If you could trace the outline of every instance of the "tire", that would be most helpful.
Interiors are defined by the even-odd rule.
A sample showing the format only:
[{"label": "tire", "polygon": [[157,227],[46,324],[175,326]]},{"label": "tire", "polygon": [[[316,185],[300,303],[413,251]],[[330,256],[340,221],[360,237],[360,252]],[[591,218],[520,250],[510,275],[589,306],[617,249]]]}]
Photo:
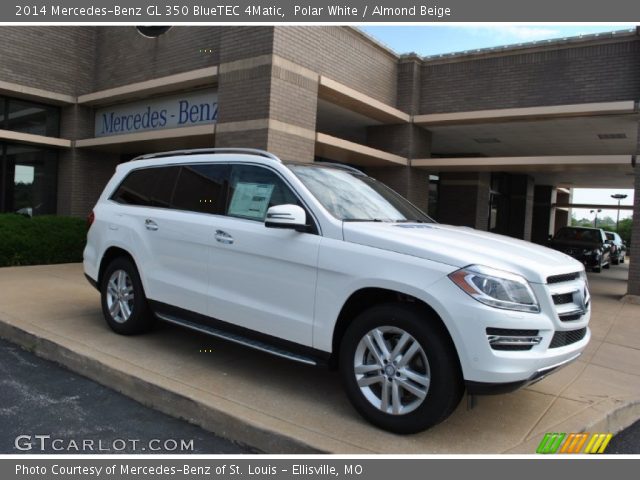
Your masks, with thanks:
[{"label": "tire", "polygon": [[616,257],[612,259],[612,264],[615,265],[619,265],[620,262],[619,257]]},{"label": "tire", "polygon": [[611,260],[610,258],[608,262],[607,260],[607,263],[602,267],[605,269],[610,269],[611,265]]},{"label": "tire", "polygon": [[[396,433],[407,434],[420,432],[441,422],[453,412],[459,403],[464,390],[460,365],[454,346],[444,327],[425,310],[410,304],[392,303],[372,307],[358,316],[347,329],[341,343],[340,352],[340,372],[345,390],[350,401],[361,416],[379,428]],[[393,353],[393,348],[402,343],[394,364],[388,354],[385,364],[381,357],[382,348],[373,346],[377,333],[381,336],[388,353]],[[383,390],[388,392],[387,405],[383,405]],[[401,357],[413,349],[417,349],[406,360]],[[361,367],[356,374],[356,363]]]},{"label": "tire", "polygon": [[[123,335],[133,335],[142,333],[150,330],[155,322],[155,318],[149,308],[139,274],[135,265],[128,257],[117,257],[107,266],[103,274],[100,289],[103,314],[107,323],[113,331]],[[127,296],[133,294],[133,299]]]},{"label": "tire", "polygon": [[595,273],[601,273],[602,269],[602,258],[601,258],[598,266],[596,267],[594,266],[592,270]]},{"label": "tire", "polygon": [[621,256],[619,262],[620,264],[624,264],[625,260],[625,256],[623,256],[625,255]]}]

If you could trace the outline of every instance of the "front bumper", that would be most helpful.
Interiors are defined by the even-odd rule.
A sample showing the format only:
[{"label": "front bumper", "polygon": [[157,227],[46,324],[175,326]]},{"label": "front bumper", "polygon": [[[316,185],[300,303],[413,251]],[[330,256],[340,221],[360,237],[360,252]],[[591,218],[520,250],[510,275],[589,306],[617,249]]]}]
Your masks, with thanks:
[{"label": "front bumper", "polygon": [[508,393],[517,390],[526,386],[534,384],[551,374],[575,361],[581,356],[582,352],[579,352],[571,357],[556,364],[539,369],[526,380],[504,383],[477,382],[473,381],[465,381],[465,385],[468,393],[474,395],[490,395]]},{"label": "front bumper", "polygon": [[[433,306],[441,316],[455,344],[465,381],[470,392],[478,393],[482,391],[492,392],[511,391],[539,380],[562,366],[575,360],[589,343],[591,334],[588,328],[591,311],[591,307],[583,278],[578,278],[562,283],[551,285],[535,283],[530,284],[540,304],[540,313],[534,313],[503,310],[484,305],[462,292],[449,278],[433,285],[431,290]],[[514,335],[530,340],[533,345],[498,347],[490,342],[501,335],[508,337]],[[577,305],[566,301],[579,297],[584,299],[583,308],[577,315],[572,315]],[[562,300],[554,297],[566,295],[574,291],[584,292],[582,296],[578,295]]]}]

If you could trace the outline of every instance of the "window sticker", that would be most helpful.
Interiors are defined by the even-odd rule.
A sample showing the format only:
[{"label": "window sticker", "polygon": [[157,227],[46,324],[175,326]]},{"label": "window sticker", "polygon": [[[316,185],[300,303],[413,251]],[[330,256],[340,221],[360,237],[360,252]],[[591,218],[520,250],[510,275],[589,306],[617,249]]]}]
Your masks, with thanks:
[{"label": "window sticker", "polygon": [[228,211],[228,215],[261,220],[265,218],[267,209],[274,189],[274,184],[252,183],[248,183],[240,182],[236,184],[234,192]]}]

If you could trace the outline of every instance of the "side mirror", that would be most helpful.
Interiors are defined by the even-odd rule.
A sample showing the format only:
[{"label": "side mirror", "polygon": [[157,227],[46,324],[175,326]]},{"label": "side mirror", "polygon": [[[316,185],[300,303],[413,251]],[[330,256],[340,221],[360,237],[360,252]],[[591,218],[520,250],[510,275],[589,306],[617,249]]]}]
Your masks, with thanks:
[{"label": "side mirror", "polygon": [[298,231],[306,231],[308,227],[306,223],[306,212],[300,206],[291,204],[284,204],[271,207],[267,211],[265,222],[265,226],[269,228],[279,228],[292,229]]}]

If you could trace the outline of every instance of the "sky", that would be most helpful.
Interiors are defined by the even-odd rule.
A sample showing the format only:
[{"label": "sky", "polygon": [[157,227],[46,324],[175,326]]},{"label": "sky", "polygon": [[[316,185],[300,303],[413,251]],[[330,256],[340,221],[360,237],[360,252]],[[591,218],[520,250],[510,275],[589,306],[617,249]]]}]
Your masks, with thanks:
[{"label": "sky", "polygon": [[555,24],[535,25],[519,25],[501,24],[496,25],[434,26],[364,26],[360,28],[399,54],[413,52],[423,56],[433,55],[530,42],[629,29],[635,29],[633,24],[605,25],[559,25]]},{"label": "sky", "polygon": [[[627,198],[620,202],[621,205],[633,205],[633,190],[627,189],[618,189],[614,190],[604,189],[573,189],[573,203],[580,203],[603,204],[617,205],[617,200],[612,199],[610,195],[619,193],[627,195]],[[579,219],[585,218],[593,220],[596,212],[592,213],[589,209],[573,209],[573,215]],[[609,216],[615,220],[617,213],[615,206],[612,210],[604,210],[598,214],[598,218],[605,216]],[[632,212],[629,210],[620,210],[620,219],[630,217]]]},{"label": "sky", "polygon": [[[635,29],[635,25],[560,25],[556,24],[534,25],[517,25],[501,24],[496,25],[432,26],[364,26],[360,28],[394,51],[399,54],[413,52],[421,56],[435,55],[537,41],[606,32]],[[574,189],[573,203],[618,204],[609,196],[615,192],[629,195],[621,204],[633,205],[633,190],[585,189]],[[595,218],[590,210],[574,209],[572,213],[579,218]],[[616,217],[617,210],[605,210],[597,215]],[[622,210],[619,215],[621,219],[631,216],[631,212]]]}]

